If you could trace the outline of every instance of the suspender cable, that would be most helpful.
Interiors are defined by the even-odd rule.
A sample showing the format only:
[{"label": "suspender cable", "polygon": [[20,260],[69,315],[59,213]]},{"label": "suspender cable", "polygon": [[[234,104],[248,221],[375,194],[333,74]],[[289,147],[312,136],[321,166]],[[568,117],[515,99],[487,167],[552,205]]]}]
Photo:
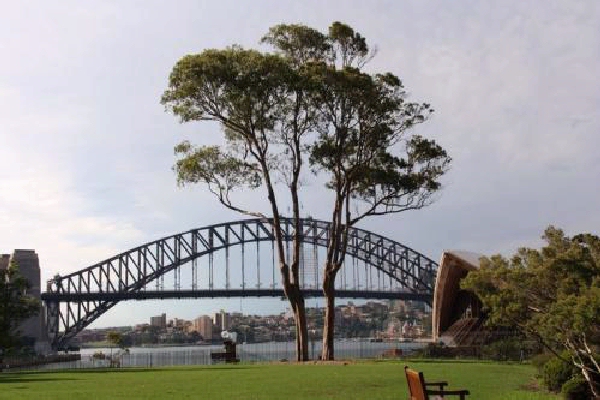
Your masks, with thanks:
[{"label": "suspender cable", "polygon": [[319,280],[318,273],[319,269],[318,254],[318,249],[316,240],[317,240],[315,235],[315,239],[313,241],[313,255],[314,267],[314,271],[313,276],[314,274],[314,287],[316,290],[319,286]]},{"label": "suspender cable", "polygon": [[192,290],[196,290],[197,288],[197,259],[195,258],[197,253],[197,234],[194,230],[194,232],[192,232],[191,244],[192,242],[192,257],[194,257],[192,260],[192,279],[191,286]]},{"label": "suspender cable", "polygon": [[[155,248],[155,258],[156,256],[155,263],[155,271],[157,271],[162,268],[162,265],[160,265],[160,249],[159,244],[157,241]],[[157,278],[155,282],[156,290],[158,291],[160,287],[160,278]]]},{"label": "suspender cable", "polygon": [[301,279],[301,288],[304,288],[305,282],[305,267],[304,246],[302,242],[300,242],[299,245],[299,254],[300,260],[298,260],[299,266],[301,269],[301,276],[298,278]]},{"label": "suspender cable", "polygon": [[225,253],[226,261],[225,259],[226,277],[225,288],[228,289],[230,288],[229,259],[229,232],[228,228],[225,228],[225,242],[226,240],[225,249]]},{"label": "suspender cable", "polygon": [[256,286],[259,290],[261,285],[260,276],[260,242],[257,237],[256,243],[256,247],[257,271],[257,284]]},{"label": "suspender cable", "polygon": [[242,261],[241,259],[242,275],[242,281],[241,286],[244,291],[245,289],[245,246],[244,235],[244,231],[242,228],[241,237],[242,235],[241,249],[241,253]]},{"label": "suspender cable", "polygon": [[372,282],[371,276],[370,273],[370,269],[368,268],[367,261],[363,261],[363,265],[365,270],[366,281],[365,284],[365,288],[367,291],[370,290],[370,286]]},{"label": "suspender cable", "polygon": [[358,265],[358,261],[356,257],[356,255],[354,255],[354,256],[352,259],[352,273],[353,285],[353,289],[357,290],[359,288],[357,285],[357,279]]},{"label": "suspender cable", "polygon": [[212,251],[210,254],[209,252],[209,289],[213,289],[213,268],[214,256]]},{"label": "suspender cable", "polygon": [[275,257],[275,240],[273,240],[271,241],[272,247],[271,245],[272,261],[272,281],[273,283],[272,286],[274,290],[276,286],[276,276]]},{"label": "suspender cable", "polygon": [[210,250],[209,257],[209,289],[213,289],[213,273],[214,259],[213,236],[213,231],[209,229],[209,252]]},{"label": "suspender cable", "polygon": [[196,290],[197,288],[197,259],[194,258],[192,261],[192,281],[191,286],[192,284],[192,290]]},{"label": "suspender cable", "polygon": [[342,266],[343,272],[343,288],[346,289],[347,289],[347,273],[345,264],[347,257],[345,257],[343,267]]}]

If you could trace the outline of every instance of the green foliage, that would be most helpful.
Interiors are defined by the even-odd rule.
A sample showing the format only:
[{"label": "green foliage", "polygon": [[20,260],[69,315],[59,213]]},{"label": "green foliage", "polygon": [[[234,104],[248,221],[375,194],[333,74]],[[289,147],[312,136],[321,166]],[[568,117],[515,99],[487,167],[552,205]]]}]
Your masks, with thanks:
[{"label": "green foliage", "polygon": [[161,102],[183,122],[209,120],[218,122],[224,130],[227,147],[226,151],[214,146],[192,147],[188,141],[176,147],[176,154],[180,157],[175,166],[179,184],[204,182],[224,205],[237,211],[244,211],[233,204],[228,192],[243,186],[253,189],[279,181],[297,184],[301,165],[308,160],[314,172],[325,172],[331,178],[327,186],[343,199],[356,199],[367,206],[352,222],[369,215],[378,215],[422,207],[430,201],[432,193],[441,187],[439,179],[447,169],[450,159],[439,145],[418,135],[405,135],[410,128],[425,121],[433,111],[429,104],[407,102],[404,87],[398,77],[391,73],[368,74],[360,70],[373,55],[365,38],[348,25],[335,21],[325,34],[304,25],[276,25],[260,40],[275,50],[275,54],[233,46],[222,50],[212,49],[184,57],[174,66]]},{"label": "green foliage", "polygon": [[325,53],[330,50],[331,46],[326,35],[312,28],[301,25],[292,24],[290,25],[278,25],[270,28],[268,33],[261,39],[261,43],[269,44],[276,49],[277,53],[283,55],[297,66],[313,61],[325,59]]},{"label": "green foliage", "polygon": [[533,352],[537,350],[535,343],[525,340],[521,337],[508,337],[494,341],[486,345],[481,348],[481,355],[486,359],[498,361],[523,361],[523,359]]},{"label": "green foliage", "polygon": [[18,265],[13,260],[6,270],[0,270],[0,349],[7,349],[20,344],[20,333],[17,328],[21,322],[39,313],[40,305],[39,301],[26,293],[31,286],[27,279],[20,275]]},{"label": "green foliage", "polygon": [[110,331],[106,334],[106,338],[109,343],[118,347],[123,348],[124,346],[124,339],[122,333],[115,331]]},{"label": "green foliage", "polygon": [[[544,383],[547,388],[552,391],[557,392],[561,391],[562,386],[574,376],[577,372],[574,366],[569,362],[562,358],[554,357],[543,366],[542,377]],[[563,353],[563,355],[568,357],[568,353]]]},{"label": "green foliage", "polygon": [[510,260],[498,255],[482,259],[480,269],[469,273],[462,283],[463,288],[473,290],[482,301],[489,313],[489,323],[518,326],[523,332],[540,341],[550,349],[555,351],[568,350],[566,358],[585,377],[592,389],[596,385],[594,377],[600,376],[599,364],[593,361],[600,345],[600,237],[590,234],[580,234],[569,238],[559,229],[548,227],[543,237],[548,244],[540,250],[521,248]]},{"label": "green foliage", "polygon": [[538,375],[541,377],[543,373],[543,369],[545,364],[553,358],[555,357],[554,355],[548,352],[543,352],[539,354],[534,355],[536,356],[531,357],[530,362],[533,367],[535,367],[538,372]]},{"label": "green foliage", "polygon": [[[440,178],[448,168],[450,160],[445,150],[433,141],[411,133],[411,128],[427,120],[433,111],[429,104],[409,102],[401,80],[391,72],[372,74],[363,71],[363,67],[374,55],[364,37],[346,24],[334,21],[326,34],[299,24],[273,26],[261,41],[273,49],[274,53],[245,49],[239,46],[207,50],[181,58],[173,68],[161,102],[183,122],[198,121],[215,121],[222,127],[225,146],[193,146],[186,141],[174,148],[178,159],[174,167],[179,185],[203,182],[226,208],[248,215],[267,218],[266,212],[247,209],[234,200],[232,193],[240,188],[265,189],[273,222],[284,289],[295,313],[303,310],[303,298],[299,286],[299,247],[297,237],[289,267],[279,232],[280,207],[275,186],[282,182],[288,187],[292,205],[292,217],[298,225],[300,216],[300,187],[303,181],[303,165],[309,164],[313,173],[326,175],[326,187],[335,193],[332,208],[332,229],[328,246],[324,289],[331,301],[333,282],[345,256],[348,229],[363,218],[421,208],[431,203],[433,194],[441,188]],[[333,345],[332,328],[327,325],[327,336]],[[299,326],[302,336],[306,336],[306,326]]]},{"label": "green foliage", "polygon": [[255,165],[245,162],[227,154],[223,154],[218,146],[204,146],[196,148],[191,145],[187,140],[175,147],[175,154],[183,156],[177,162],[175,168],[177,175],[177,179],[180,184],[203,182],[208,184],[209,188],[219,191],[219,195],[224,194],[239,186],[246,185],[250,188],[255,188],[261,185],[261,176]]}]

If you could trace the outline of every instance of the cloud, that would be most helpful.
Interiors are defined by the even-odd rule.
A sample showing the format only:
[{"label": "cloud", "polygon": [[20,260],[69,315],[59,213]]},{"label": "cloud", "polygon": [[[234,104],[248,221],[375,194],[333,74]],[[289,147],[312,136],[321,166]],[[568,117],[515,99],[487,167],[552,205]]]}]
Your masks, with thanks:
[{"label": "cloud", "polygon": [[88,128],[84,113],[79,107],[70,107],[67,111],[48,105],[44,113],[27,108],[28,102],[16,89],[2,89],[0,94],[0,157],[2,164],[0,171],[0,251],[9,252],[16,248],[35,248],[40,256],[44,279],[56,273],[66,274],[106,257],[127,243],[134,244],[142,234],[129,221],[102,215],[91,215],[86,212],[90,199],[79,191],[73,179],[72,165],[61,157],[67,147],[77,151],[77,145],[72,141]]},{"label": "cloud", "polygon": [[[419,47],[414,66],[422,73],[417,87],[425,86],[434,98],[433,102],[440,114],[435,119],[443,119],[446,133],[442,137],[461,152],[476,150],[484,153],[487,160],[491,155],[506,165],[520,166],[527,165],[528,169],[542,169],[553,163],[589,162],[586,139],[592,135],[588,128],[574,130],[573,121],[591,122],[597,115],[600,98],[598,91],[600,78],[592,72],[591,65],[598,64],[598,56],[587,50],[600,47],[598,34],[585,34],[597,19],[585,10],[567,10],[563,13],[548,15],[548,9],[535,7],[523,11],[521,6],[486,10],[475,9],[473,13],[459,21],[463,29],[453,25],[450,16],[439,27],[454,33],[450,39],[435,41]],[[503,23],[495,30],[489,29],[499,22]]]},{"label": "cloud", "polygon": [[[142,243],[191,228],[241,218],[224,210],[202,187],[177,189],[172,171],[174,144],[186,138],[198,143],[221,137],[217,127],[204,124],[181,125],[158,104],[171,66],[184,54],[236,43],[254,47],[268,27],[281,22],[304,23],[324,30],[334,19],[350,23],[380,49],[370,66],[375,71],[391,71],[401,76],[413,100],[430,101],[437,113],[416,131],[437,139],[455,160],[437,203],[427,209],[389,218],[365,220],[363,227],[399,240],[435,259],[446,248],[471,250],[486,253],[509,252],[521,244],[537,245],[543,228],[552,222],[570,232],[597,230],[600,170],[600,75],[600,5],[596,0],[531,2],[513,1],[457,2],[268,2],[178,2],[176,7],[162,2],[106,2],[90,5],[75,1],[52,4],[32,1],[4,4],[0,31],[4,59],[0,71],[0,251],[34,246],[42,259],[43,277],[74,271]],[[303,203],[304,211],[320,219],[330,216],[321,186],[310,182]],[[260,207],[262,193],[240,193],[238,198]],[[201,305],[189,302],[189,312],[200,312]],[[101,325],[120,319],[114,311]]]}]

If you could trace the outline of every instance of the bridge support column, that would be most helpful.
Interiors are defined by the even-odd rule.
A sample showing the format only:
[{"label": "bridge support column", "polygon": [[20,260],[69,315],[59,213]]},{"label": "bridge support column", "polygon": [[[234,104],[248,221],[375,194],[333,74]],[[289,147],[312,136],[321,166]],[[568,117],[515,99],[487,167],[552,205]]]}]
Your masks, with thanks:
[{"label": "bridge support column", "polygon": [[57,341],[59,329],[59,314],[60,316],[59,302],[55,301],[47,301],[46,304],[46,318],[47,334],[47,338],[51,345],[53,351],[57,350]]}]

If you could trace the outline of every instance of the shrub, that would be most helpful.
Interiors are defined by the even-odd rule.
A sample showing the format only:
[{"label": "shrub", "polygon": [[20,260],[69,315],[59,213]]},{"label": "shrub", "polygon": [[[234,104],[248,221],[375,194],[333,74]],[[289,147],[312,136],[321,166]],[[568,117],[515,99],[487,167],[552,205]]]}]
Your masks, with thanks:
[{"label": "shrub", "polygon": [[[542,376],[544,383],[548,389],[555,392],[559,392],[564,383],[571,379],[577,372],[572,364],[557,357],[552,357],[544,366]],[[563,353],[563,358],[569,360],[568,354]]]},{"label": "shrub", "polygon": [[541,353],[536,355],[531,358],[531,365],[536,368],[539,376],[541,377],[543,374],[544,365],[554,357],[551,353]]},{"label": "shrub", "polygon": [[573,377],[563,384],[561,391],[564,399],[569,400],[586,400],[591,398],[591,392],[588,384],[583,377],[578,375]]},{"label": "shrub", "polygon": [[505,337],[492,342],[482,347],[481,353],[484,358],[499,361],[521,361],[529,354],[533,353],[533,347],[531,343],[520,337]]}]

